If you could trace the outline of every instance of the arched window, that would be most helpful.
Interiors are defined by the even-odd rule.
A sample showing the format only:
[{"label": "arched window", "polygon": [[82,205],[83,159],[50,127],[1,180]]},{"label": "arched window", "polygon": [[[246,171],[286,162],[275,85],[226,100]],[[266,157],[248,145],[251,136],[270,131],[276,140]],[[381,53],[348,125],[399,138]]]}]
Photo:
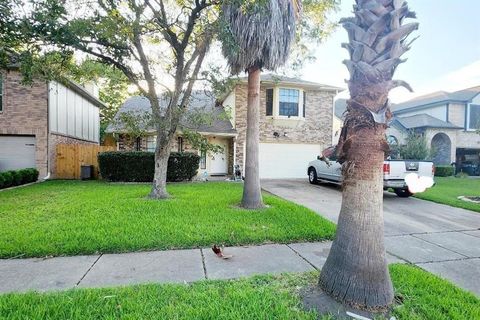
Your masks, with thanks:
[{"label": "arched window", "polygon": [[398,144],[398,140],[395,136],[391,135],[390,135],[388,136],[387,137],[387,143],[392,146],[397,146]]}]

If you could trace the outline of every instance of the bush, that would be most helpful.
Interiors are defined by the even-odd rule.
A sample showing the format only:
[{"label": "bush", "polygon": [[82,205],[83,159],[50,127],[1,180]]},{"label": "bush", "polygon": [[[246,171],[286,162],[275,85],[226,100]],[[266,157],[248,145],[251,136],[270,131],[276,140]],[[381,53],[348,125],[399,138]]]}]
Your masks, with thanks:
[{"label": "bush", "polygon": [[167,181],[180,181],[191,180],[197,173],[199,165],[200,156],[196,154],[187,152],[175,152],[171,153],[168,161],[167,174]]},{"label": "bush", "polygon": [[453,176],[454,174],[454,167],[446,165],[442,166],[436,166],[435,169],[435,176],[442,177],[446,177]]},{"label": "bush", "polygon": [[34,182],[38,180],[39,173],[38,170],[37,170],[33,168],[26,168],[28,169],[23,169],[18,171],[22,177],[22,181],[21,184],[24,184]]},{"label": "bush", "polygon": [[421,161],[430,159],[434,156],[435,150],[431,150],[428,145],[425,135],[416,133],[412,131],[408,133],[408,134],[405,140],[405,144],[398,147],[401,159],[410,160],[417,160]]},{"label": "bush", "polygon": [[13,186],[13,177],[11,173],[12,172],[3,172],[5,173],[1,173],[4,179],[3,189],[4,188],[8,188],[12,186]]},{"label": "bush", "polygon": [[7,188],[24,184],[34,182],[38,180],[39,173],[37,169],[31,168],[23,169],[15,171],[11,170],[6,172],[0,173],[0,189]]},{"label": "bush", "polygon": [[[154,153],[150,152],[115,152],[103,152],[98,155],[99,168],[103,179],[110,181],[135,182],[149,182],[153,181],[154,173]],[[197,154],[185,152],[186,153],[171,153],[168,161],[167,174],[167,181],[180,181],[191,180],[197,173],[200,158]]]},{"label": "bush", "polygon": [[22,173],[21,175],[20,171],[13,171],[13,170],[9,172],[12,174],[13,180],[13,186],[17,186],[22,184]]}]

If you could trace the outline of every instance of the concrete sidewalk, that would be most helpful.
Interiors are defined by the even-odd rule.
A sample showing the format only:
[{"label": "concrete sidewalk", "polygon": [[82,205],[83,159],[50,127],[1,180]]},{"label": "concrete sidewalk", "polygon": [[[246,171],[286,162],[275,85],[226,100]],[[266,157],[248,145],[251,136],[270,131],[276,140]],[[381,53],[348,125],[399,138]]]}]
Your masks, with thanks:
[{"label": "concrete sidewalk", "polygon": [[[156,251],[119,254],[109,254],[86,256],[62,257],[43,259],[37,258],[29,259],[14,259],[0,260],[0,292],[22,292],[32,290],[44,291],[77,288],[106,287],[147,283],[179,283],[190,282],[207,279],[225,279],[236,278],[258,274],[290,272],[302,272],[321,269],[330,250],[331,242],[321,242],[317,243],[271,244],[258,246],[230,247],[225,249],[225,253],[234,255],[231,259],[225,260],[217,257],[210,248],[185,250]],[[388,259],[390,263],[403,261],[389,254]]]},{"label": "concrete sidewalk", "polygon": [[[475,212],[414,198],[400,198],[393,194],[384,192],[384,201],[385,240],[387,252],[437,275],[447,279],[460,287],[473,292],[480,296],[480,213]],[[305,179],[300,180],[262,180],[262,189],[288,200],[307,207],[335,223],[337,222],[342,200],[342,194],[340,188],[328,184],[312,185]]]}]

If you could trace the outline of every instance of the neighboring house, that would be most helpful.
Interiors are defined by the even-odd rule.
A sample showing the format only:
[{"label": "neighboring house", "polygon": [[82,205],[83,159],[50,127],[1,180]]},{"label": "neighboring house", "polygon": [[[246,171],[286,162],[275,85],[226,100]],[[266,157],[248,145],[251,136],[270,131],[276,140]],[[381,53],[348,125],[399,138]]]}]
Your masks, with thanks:
[{"label": "neighboring house", "polygon": [[[457,171],[464,171],[471,175],[480,175],[480,135],[478,131],[480,126],[480,86],[454,92],[447,92],[441,91],[426,95],[398,104],[393,105],[391,109],[394,117],[387,132],[387,137],[390,143],[397,143],[402,144],[408,132],[412,131],[424,134],[429,144],[435,152],[434,163],[438,165],[446,165],[455,164]],[[345,109],[346,101],[342,99],[336,102],[335,113],[341,115]]]},{"label": "neighboring house", "polygon": [[[292,78],[264,74],[261,79],[261,109],[260,126],[259,169],[261,178],[306,178],[306,164],[317,156],[322,150],[330,145],[333,116],[333,99],[342,88],[334,87]],[[245,156],[247,101],[247,78],[242,78],[233,88],[219,99],[215,99],[209,95],[197,91],[193,94],[189,109],[208,105],[214,111],[218,108],[224,108],[230,116],[230,120],[217,119],[212,125],[196,129],[214,143],[223,147],[224,152],[219,154],[208,154],[192,149],[183,139],[179,130],[172,151],[189,151],[198,152],[202,156],[198,175],[232,175],[234,165],[238,165],[244,173]],[[127,146],[121,130],[111,125],[106,131],[117,133],[119,137],[118,150],[135,149],[153,151],[155,144],[154,130],[146,137],[141,139],[133,146]],[[134,97],[126,101],[119,111],[148,110],[150,105],[146,98]]]},{"label": "neighboring house", "polygon": [[41,179],[49,176],[54,177],[55,167],[55,154],[56,145],[60,143],[75,144],[99,144],[99,108],[104,105],[97,99],[93,85],[90,91],[72,82],[62,84],[54,81],[49,82],[36,80],[30,85],[21,84],[22,78],[20,72],[15,68],[0,71],[0,171],[12,170],[30,167],[38,168]]}]

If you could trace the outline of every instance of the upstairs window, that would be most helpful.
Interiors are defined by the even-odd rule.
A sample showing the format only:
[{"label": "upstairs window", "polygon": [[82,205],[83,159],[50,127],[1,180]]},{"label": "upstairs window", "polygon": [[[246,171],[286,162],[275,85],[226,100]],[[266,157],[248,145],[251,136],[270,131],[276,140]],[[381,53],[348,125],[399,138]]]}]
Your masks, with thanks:
[{"label": "upstairs window", "polygon": [[298,117],[299,113],[299,90],[295,89],[289,89],[279,88],[279,116],[285,116],[292,117],[290,116]]},{"label": "upstairs window", "polygon": [[266,89],[266,115],[268,116],[272,116],[273,114],[273,94],[274,90],[272,89]]},{"label": "upstairs window", "polygon": [[306,112],[306,93],[304,90],[303,95],[303,118],[305,118]]},{"label": "upstairs window", "polygon": [[3,75],[4,74],[0,73],[0,112],[4,111],[3,110],[3,100],[4,102],[3,95],[4,97],[3,92]]},{"label": "upstairs window", "polygon": [[468,130],[476,130],[480,129],[480,105],[475,105],[471,104],[473,105],[469,105],[468,112],[468,118],[467,116],[468,122]]}]

